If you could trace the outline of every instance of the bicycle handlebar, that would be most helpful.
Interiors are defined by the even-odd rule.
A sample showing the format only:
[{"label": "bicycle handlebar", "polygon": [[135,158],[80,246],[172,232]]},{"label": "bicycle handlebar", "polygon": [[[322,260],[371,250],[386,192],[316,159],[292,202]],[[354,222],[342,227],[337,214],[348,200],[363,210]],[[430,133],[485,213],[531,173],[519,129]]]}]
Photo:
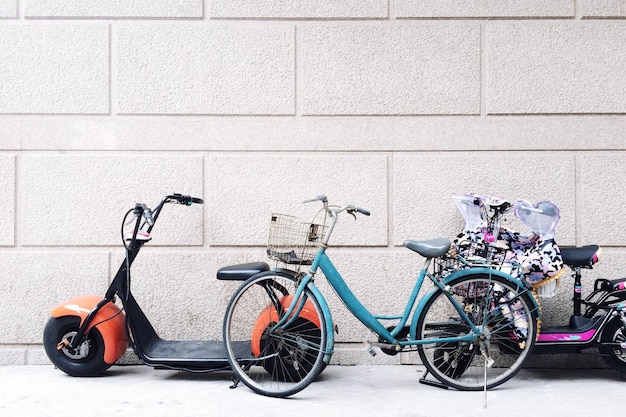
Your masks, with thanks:
[{"label": "bicycle handlebar", "polygon": [[325,210],[332,216],[344,211],[348,211],[352,215],[355,211],[366,216],[370,216],[371,215],[370,211],[364,208],[358,207],[354,205],[347,205],[343,207],[334,207],[329,206],[327,196],[322,194],[321,194],[311,199],[306,200],[302,203],[316,202],[314,201],[321,201],[324,205]]},{"label": "bicycle handlebar", "polygon": [[302,203],[308,203],[317,201],[321,201],[324,203],[328,203],[327,196],[323,194],[321,194],[309,200],[306,200]]},{"label": "bicycle handlebar", "polygon": [[336,206],[330,206],[327,199],[326,195],[322,195],[317,196],[312,199],[304,201],[304,203],[312,202],[316,201],[320,201],[324,204],[324,209],[331,219],[326,233],[322,240],[322,243],[324,246],[328,244],[331,235],[338,219],[338,214],[344,211],[346,211],[350,214],[356,219],[355,213],[359,213],[369,217],[371,213],[367,209],[359,207],[355,205],[347,205],[342,207]]},{"label": "bicycle handlebar", "polygon": [[366,216],[370,216],[371,214],[368,210],[363,208],[358,207],[357,206],[356,211]]}]

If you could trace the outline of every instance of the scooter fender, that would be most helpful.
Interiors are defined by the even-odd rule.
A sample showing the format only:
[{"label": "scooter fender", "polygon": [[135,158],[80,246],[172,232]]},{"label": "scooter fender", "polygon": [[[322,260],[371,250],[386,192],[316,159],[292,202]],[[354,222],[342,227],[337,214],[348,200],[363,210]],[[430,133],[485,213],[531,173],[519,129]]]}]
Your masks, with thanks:
[{"label": "scooter fender", "polygon": [[[87,330],[91,329],[95,326],[101,334],[104,342],[104,351],[103,360],[109,364],[114,364],[126,351],[129,345],[129,342],[126,330],[125,316],[118,306],[111,302],[109,302],[102,307],[96,314]],[[99,296],[81,296],[65,301],[51,311],[51,316],[57,318],[64,316],[76,316],[81,318],[81,325],[93,308],[104,299]]]},{"label": "scooter fender", "polygon": [[[253,355],[257,357],[261,355],[261,348],[260,343],[264,332],[269,325],[279,321],[279,315],[274,305],[270,304],[265,307],[259,315],[256,321],[253,329],[251,342]],[[298,317],[305,319],[320,327],[320,320],[311,301],[307,300],[304,306],[298,315]],[[288,295],[280,298],[280,303],[285,310],[289,308],[293,299],[293,295]]]}]

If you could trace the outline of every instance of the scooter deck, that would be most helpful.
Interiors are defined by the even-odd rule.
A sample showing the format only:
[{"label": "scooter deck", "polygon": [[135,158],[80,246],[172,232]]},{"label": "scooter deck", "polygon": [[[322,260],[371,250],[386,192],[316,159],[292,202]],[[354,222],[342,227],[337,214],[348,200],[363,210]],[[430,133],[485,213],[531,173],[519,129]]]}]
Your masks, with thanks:
[{"label": "scooter deck", "polygon": [[[146,364],[158,368],[162,368],[186,370],[215,370],[229,367],[226,350],[222,341],[173,341],[160,339],[145,347],[145,352],[139,352],[139,355]],[[251,353],[251,344],[248,340],[247,342],[240,342],[242,349],[246,349]]]},{"label": "scooter deck", "polygon": [[542,328],[538,339],[534,346],[533,353],[537,354],[548,353],[566,353],[578,351],[592,346],[596,338],[598,329],[602,323],[604,316],[599,316],[589,319],[579,320],[576,325],[564,326],[547,327]]}]

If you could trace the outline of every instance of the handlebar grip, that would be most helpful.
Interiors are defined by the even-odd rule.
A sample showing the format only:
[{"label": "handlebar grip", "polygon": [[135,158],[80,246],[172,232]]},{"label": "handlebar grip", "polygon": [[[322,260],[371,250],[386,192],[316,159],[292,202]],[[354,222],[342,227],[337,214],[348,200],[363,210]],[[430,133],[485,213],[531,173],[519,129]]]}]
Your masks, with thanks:
[{"label": "handlebar grip", "polygon": [[363,208],[357,207],[356,211],[361,214],[365,215],[366,216],[370,216],[371,214],[368,210]]},{"label": "handlebar grip", "polygon": [[188,195],[184,195],[177,193],[172,194],[174,195],[168,196],[168,198],[176,200],[179,204],[189,205],[194,204],[203,204],[203,200],[201,198],[193,197],[192,197]]}]

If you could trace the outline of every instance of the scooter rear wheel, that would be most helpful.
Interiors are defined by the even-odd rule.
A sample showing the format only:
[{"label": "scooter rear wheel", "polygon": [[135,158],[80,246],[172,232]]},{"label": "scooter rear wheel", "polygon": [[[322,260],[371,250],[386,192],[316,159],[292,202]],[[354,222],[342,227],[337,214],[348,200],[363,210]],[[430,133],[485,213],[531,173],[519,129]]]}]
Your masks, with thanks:
[{"label": "scooter rear wheel", "polygon": [[223,330],[228,359],[236,378],[257,393],[272,397],[287,397],[300,391],[309,385],[323,369],[327,334],[323,312],[315,297],[307,288],[300,299],[303,307],[286,319],[285,323],[279,326],[279,322],[284,318],[289,307],[298,284],[292,276],[274,273],[267,273],[253,277],[244,283],[234,294],[226,310]]},{"label": "scooter rear wheel", "polygon": [[604,329],[601,336],[601,343],[599,346],[599,351],[607,365],[621,373],[622,375],[626,376],[626,355],[620,346],[610,346],[604,345],[604,343],[621,344],[626,343],[626,326],[622,321],[620,316],[616,316],[610,320]]},{"label": "scooter rear wheel", "polygon": [[97,328],[92,328],[86,337],[76,349],[70,349],[66,347],[59,349],[57,347],[60,342],[66,339],[71,342],[78,330],[80,325],[80,318],[76,316],[63,316],[58,318],[54,317],[49,319],[44,329],[43,341],[44,347],[48,357],[57,368],[70,375],[79,377],[94,376],[101,375],[112,365],[105,362],[103,358],[104,352],[104,342],[100,333]]}]

